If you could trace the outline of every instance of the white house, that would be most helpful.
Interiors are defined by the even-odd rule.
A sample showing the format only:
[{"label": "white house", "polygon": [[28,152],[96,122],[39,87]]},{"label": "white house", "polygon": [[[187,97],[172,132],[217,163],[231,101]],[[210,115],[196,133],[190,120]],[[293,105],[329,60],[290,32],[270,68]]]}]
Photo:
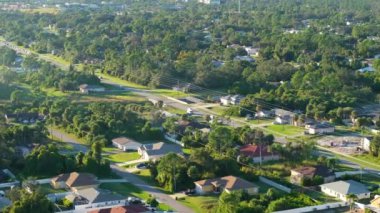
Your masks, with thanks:
[{"label": "white house", "polygon": [[78,191],[68,195],[65,198],[70,201],[74,204],[74,208],[75,210],[86,211],[86,209],[103,207],[108,206],[113,206],[118,205],[123,206],[127,204],[126,198],[118,194],[110,192],[111,191],[100,189],[92,188],[88,188],[86,189],[78,190]]},{"label": "white house", "polygon": [[324,134],[333,133],[335,131],[335,127],[333,125],[326,123],[321,123],[314,125],[310,125],[307,131],[309,135],[310,134],[314,135],[317,134]]},{"label": "white house", "polygon": [[183,155],[182,148],[181,146],[173,144],[170,144],[162,142],[158,142],[158,143],[151,144],[147,144],[143,145],[138,149],[138,153],[142,156],[142,158],[148,161],[150,160],[155,161],[159,160],[160,158],[169,153],[174,153],[182,156]]},{"label": "white house", "polygon": [[125,151],[129,150],[133,150],[137,151],[142,145],[142,144],[135,141],[129,138],[124,137],[120,137],[118,138],[112,139],[112,142],[113,146],[117,147],[117,148],[122,150]]},{"label": "white house", "polygon": [[245,97],[241,95],[226,95],[228,96],[224,96],[220,98],[220,100],[221,104],[225,106],[232,105],[236,105],[240,104],[240,101]]},{"label": "white house", "polygon": [[231,96],[230,95],[226,96],[220,97],[220,101],[222,105],[226,106],[230,105],[231,101]]},{"label": "white house", "polygon": [[248,47],[247,46],[243,48],[245,49],[245,50],[249,56],[259,57],[257,56],[259,56],[259,52],[260,48]]},{"label": "white house", "polygon": [[260,111],[255,113],[255,117],[258,118],[267,118],[272,116],[272,112],[267,110],[262,110]]},{"label": "white house", "polygon": [[356,195],[359,200],[361,199],[370,198],[370,192],[365,185],[362,184],[353,180],[349,180],[345,181],[339,181],[320,185],[321,189],[322,192],[330,196],[335,197],[343,201],[348,201],[347,196],[347,195],[352,194]]},{"label": "white house", "polygon": [[198,0],[199,3],[207,4],[212,5],[220,5],[221,3],[221,1],[219,0]]},{"label": "white house", "polygon": [[104,92],[105,90],[105,88],[104,87],[93,85],[83,84],[79,86],[79,89],[81,93],[85,94],[89,94],[91,92]]},{"label": "white house", "polygon": [[364,151],[368,151],[369,153],[370,149],[370,146],[372,138],[373,137],[365,137],[361,139],[361,146]]}]

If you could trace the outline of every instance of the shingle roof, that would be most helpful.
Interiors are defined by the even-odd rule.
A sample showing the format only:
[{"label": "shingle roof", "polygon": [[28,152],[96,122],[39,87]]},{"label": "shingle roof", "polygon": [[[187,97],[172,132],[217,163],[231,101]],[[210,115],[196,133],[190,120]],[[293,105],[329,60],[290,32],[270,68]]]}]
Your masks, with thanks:
[{"label": "shingle roof", "polygon": [[[247,144],[249,145],[245,145],[241,147],[240,148],[240,154],[250,157],[260,157],[260,151],[259,146],[255,145]],[[269,152],[268,148],[269,147],[265,146],[263,148],[262,146],[261,155],[262,157],[266,156],[270,156],[276,153]]]},{"label": "shingle roof", "polygon": [[309,175],[313,176],[317,175],[323,177],[329,177],[334,175],[334,173],[327,167],[322,165],[319,165],[315,166],[306,166],[295,169],[292,170],[295,171],[301,174],[307,176],[305,175],[309,176]]},{"label": "shingle roof", "polygon": [[357,182],[353,180],[349,180],[345,181],[340,181],[324,184],[320,185],[321,187],[325,187],[330,189],[341,194],[347,195],[352,193],[353,194],[359,194],[366,193],[370,193],[366,186],[361,183]]},{"label": "shingle roof", "polygon": [[86,199],[90,203],[98,203],[112,201],[122,200],[125,198],[124,197],[118,194],[116,194],[106,190],[92,188],[88,188],[86,189],[78,190],[76,193],[77,195],[82,197]]},{"label": "shingle roof", "polygon": [[180,146],[173,144],[169,144],[162,142],[158,142],[158,143],[143,145],[142,149],[146,151],[150,158],[151,157],[156,158],[154,157],[159,157],[168,153],[172,152],[178,154],[182,154],[182,150]]},{"label": "shingle roof", "polygon": [[52,181],[57,182],[65,182],[68,187],[74,187],[92,185],[96,185],[97,183],[96,177],[94,175],[87,173],[83,173],[73,172],[71,173],[61,174],[56,177],[52,179]]},{"label": "shingle roof", "polygon": [[257,187],[256,185],[250,182],[238,177],[232,176],[227,176],[219,178],[202,180],[195,182],[194,183],[201,186],[212,185],[219,187],[222,187],[229,190],[236,190],[248,188]]},{"label": "shingle roof", "polygon": [[132,145],[141,146],[141,143],[139,143],[129,138],[124,137],[120,137],[118,138],[112,139],[112,142],[122,145],[127,145],[125,144]]}]

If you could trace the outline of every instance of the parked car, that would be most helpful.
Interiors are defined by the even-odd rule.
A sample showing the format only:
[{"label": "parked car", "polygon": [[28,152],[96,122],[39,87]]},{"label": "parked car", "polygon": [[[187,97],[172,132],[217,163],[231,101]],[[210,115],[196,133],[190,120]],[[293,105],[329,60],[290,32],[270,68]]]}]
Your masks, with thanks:
[{"label": "parked car", "polygon": [[188,195],[192,195],[195,194],[195,190],[193,189],[189,189],[185,191],[184,190],[184,194]]}]

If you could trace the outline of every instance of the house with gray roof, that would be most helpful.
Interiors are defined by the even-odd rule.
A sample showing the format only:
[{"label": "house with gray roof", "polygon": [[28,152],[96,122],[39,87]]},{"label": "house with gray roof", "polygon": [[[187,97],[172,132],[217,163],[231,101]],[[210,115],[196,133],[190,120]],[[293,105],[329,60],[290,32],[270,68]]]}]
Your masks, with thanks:
[{"label": "house with gray roof", "polygon": [[66,196],[65,198],[73,203],[74,205],[75,210],[82,210],[90,208],[88,207],[94,208],[107,206],[124,205],[126,204],[126,198],[121,195],[112,192],[107,190],[94,188],[89,188],[85,189],[82,189],[75,192]]},{"label": "house with gray roof", "polygon": [[171,144],[162,142],[158,142],[158,143],[151,144],[147,144],[143,145],[138,149],[138,153],[142,156],[142,158],[148,161],[150,160],[155,161],[159,160],[160,158],[169,153],[174,153],[182,156],[183,154],[181,146],[175,144]]},{"label": "house with gray roof", "polygon": [[129,138],[124,137],[120,137],[112,139],[112,145],[124,151],[130,150],[134,150],[137,151],[139,147],[141,147],[142,144],[133,140]]},{"label": "house with gray roof", "polygon": [[359,200],[361,199],[370,198],[370,192],[365,185],[356,181],[352,180],[349,180],[345,181],[338,181],[330,183],[320,185],[321,189],[322,192],[330,196],[335,197],[339,199],[344,201],[348,201],[347,196],[347,195],[352,194],[356,195]]}]

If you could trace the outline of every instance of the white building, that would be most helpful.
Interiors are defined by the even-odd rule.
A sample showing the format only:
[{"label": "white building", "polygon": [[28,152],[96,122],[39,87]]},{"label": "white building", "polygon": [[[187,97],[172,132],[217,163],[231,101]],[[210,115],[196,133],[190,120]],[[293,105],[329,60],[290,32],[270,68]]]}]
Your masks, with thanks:
[{"label": "white building", "polygon": [[245,46],[244,48],[248,55],[250,56],[257,57],[259,56],[259,52],[260,48],[248,47]]},{"label": "white building", "polygon": [[326,123],[321,123],[314,125],[310,125],[308,128],[308,134],[313,134],[311,135],[320,134],[324,134],[333,133],[335,131],[335,127],[333,125]]},{"label": "white building", "polygon": [[361,146],[363,150],[369,152],[370,150],[370,146],[372,138],[373,137],[365,137],[361,139]]},{"label": "white building", "polygon": [[362,184],[353,180],[349,180],[345,181],[339,181],[320,185],[321,189],[322,192],[330,196],[335,197],[343,201],[348,201],[347,196],[347,195],[352,194],[356,195],[359,200],[361,199],[370,198],[370,192],[365,185]]},{"label": "white building", "polygon": [[228,96],[224,96],[220,98],[220,100],[221,104],[225,106],[232,105],[239,105],[241,100],[245,97],[241,95],[226,95]]},{"label": "white building", "polygon": [[212,5],[220,5],[221,3],[221,1],[219,0],[198,0],[199,3],[207,4]]}]

